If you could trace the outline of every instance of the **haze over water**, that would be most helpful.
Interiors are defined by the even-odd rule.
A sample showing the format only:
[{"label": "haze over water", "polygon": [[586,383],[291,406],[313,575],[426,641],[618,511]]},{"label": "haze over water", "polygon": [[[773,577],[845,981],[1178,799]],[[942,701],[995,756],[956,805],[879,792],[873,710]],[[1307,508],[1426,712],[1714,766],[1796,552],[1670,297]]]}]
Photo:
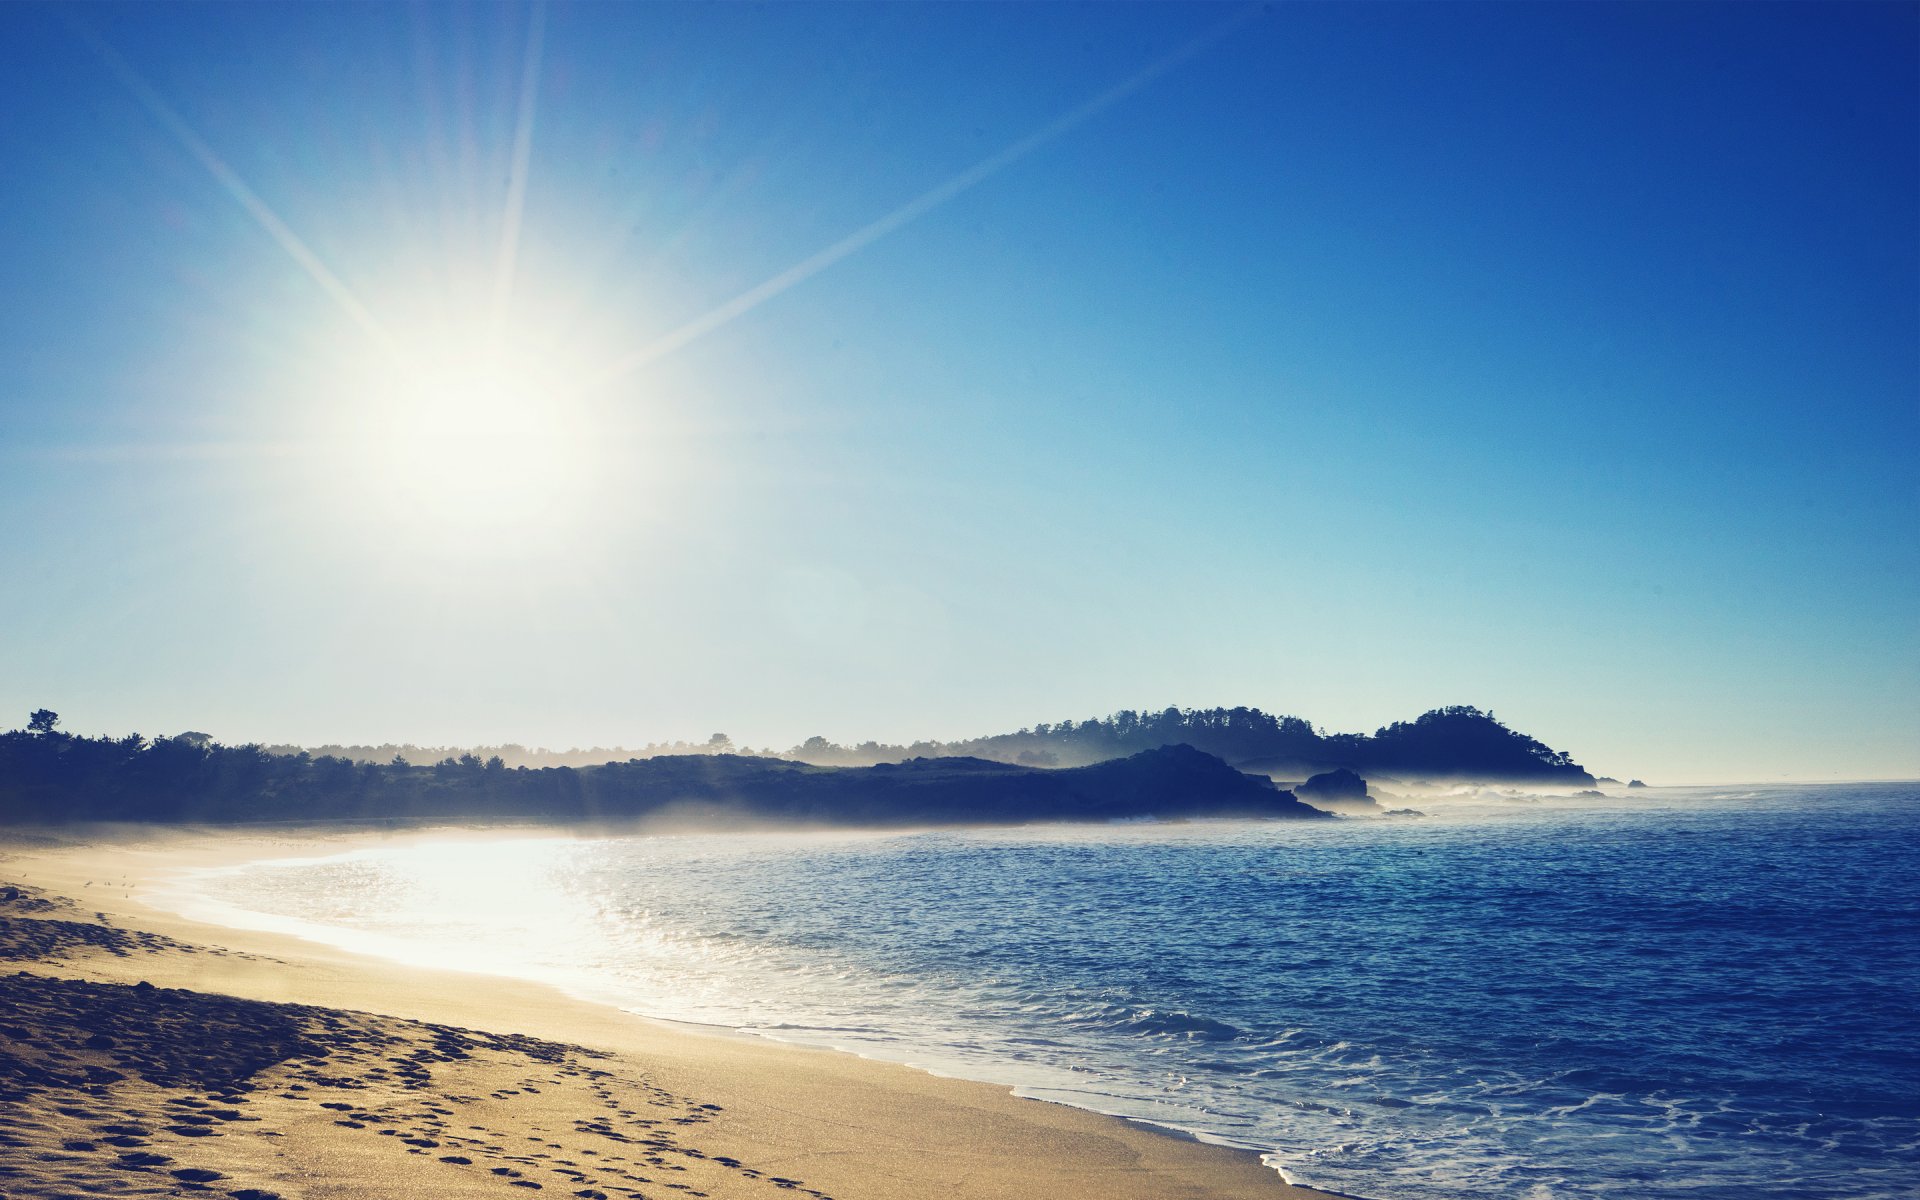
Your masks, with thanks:
[{"label": "haze over water", "polygon": [[1920,787],[1888,784],[1755,790],[1686,789],[1621,800],[1438,804],[1427,820],[1048,827],[957,832],[712,835],[411,843],[324,859],[261,864],[194,877],[179,902],[234,922],[274,924],[393,957],[541,978],[642,1013],[732,1026],[1016,1086],[1026,1094],[1154,1121],[1262,1152],[1292,1180],[1387,1200],[1493,1197],[1910,1197],[1920,1179]]}]

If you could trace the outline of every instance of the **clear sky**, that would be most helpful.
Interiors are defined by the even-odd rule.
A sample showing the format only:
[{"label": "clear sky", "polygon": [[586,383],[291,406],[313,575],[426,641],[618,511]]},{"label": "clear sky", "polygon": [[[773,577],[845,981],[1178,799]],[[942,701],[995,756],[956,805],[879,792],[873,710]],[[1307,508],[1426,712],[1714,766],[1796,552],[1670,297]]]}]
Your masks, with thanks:
[{"label": "clear sky", "polygon": [[1920,12],[1913,4],[1121,5],[0,6],[0,724],[51,706],[78,732],[205,730],[225,741],[615,744],[727,732],[744,745],[965,736],[1128,708],[1248,704],[1360,731],[1446,703],[1476,703],[1604,773],[1656,780],[1920,776]]}]

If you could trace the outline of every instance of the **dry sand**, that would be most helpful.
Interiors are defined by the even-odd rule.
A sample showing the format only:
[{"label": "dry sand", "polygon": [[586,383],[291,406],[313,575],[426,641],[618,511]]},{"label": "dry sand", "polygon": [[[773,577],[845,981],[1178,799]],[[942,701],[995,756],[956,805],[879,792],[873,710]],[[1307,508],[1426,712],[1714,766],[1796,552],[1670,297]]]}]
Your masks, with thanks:
[{"label": "dry sand", "polygon": [[192,1194],[254,1200],[342,1197],[603,1197],[1028,1198],[1095,1200],[1250,1197],[1311,1200],[1328,1194],[1288,1186],[1250,1154],[1198,1143],[1111,1118],[848,1055],[657,1023],[520,980],[400,966],[278,934],[199,924],[142,903],[170,876],[195,865],[341,851],[383,834],[174,832],[158,836],[118,830],[86,838],[13,836],[0,843],[0,961],[0,1049],[0,1198]]}]

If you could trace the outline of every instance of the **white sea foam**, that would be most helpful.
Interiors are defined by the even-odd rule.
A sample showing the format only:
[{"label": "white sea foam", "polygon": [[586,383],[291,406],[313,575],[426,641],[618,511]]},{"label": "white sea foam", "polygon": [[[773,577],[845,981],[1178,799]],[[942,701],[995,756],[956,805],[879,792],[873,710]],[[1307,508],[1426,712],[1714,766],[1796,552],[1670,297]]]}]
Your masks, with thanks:
[{"label": "white sea foam", "polygon": [[1460,806],[1429,822],[1112,826],[894,835],[755,835],[425,842],[199,875],[175,899],[205,917],[274,927],[394,958],[537,978],[635,1011],[890,1059],[1262,1151],[1289,1179],[1389,1200],[1471,1197],[1812,1197],[1877,1200],[1920,1193],[1920,1027],[1909,1002],[1920,986],[1920,802],[1911,790],[1884,787],[1746,796],[1663,791],[1658,802]]}]

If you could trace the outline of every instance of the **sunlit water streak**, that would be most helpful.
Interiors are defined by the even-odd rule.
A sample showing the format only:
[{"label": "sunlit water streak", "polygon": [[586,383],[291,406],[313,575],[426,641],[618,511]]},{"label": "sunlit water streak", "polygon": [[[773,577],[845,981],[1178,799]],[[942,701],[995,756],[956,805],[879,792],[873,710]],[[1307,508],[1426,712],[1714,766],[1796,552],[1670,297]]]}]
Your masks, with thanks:
[{"label": "sunlit water streak", "polygon": [[415,961],[535,977],[647,1014],[726,1025],[1012,1085],[1025,1093],[1195,1131],[1211,1140],[1262,1150],[1290,1179],[1388,1200],[1478,1197],[1905,1198],[1920,1194],[1920,799],[1910,784],[1673,793],[1616,801],[1453,808],[1421,822],[1224,823],[893,834],[764,834],[414,843],[315,860],[261,864],[197,876],[192,893],[233,920],[290,922],[311,936]]}]

